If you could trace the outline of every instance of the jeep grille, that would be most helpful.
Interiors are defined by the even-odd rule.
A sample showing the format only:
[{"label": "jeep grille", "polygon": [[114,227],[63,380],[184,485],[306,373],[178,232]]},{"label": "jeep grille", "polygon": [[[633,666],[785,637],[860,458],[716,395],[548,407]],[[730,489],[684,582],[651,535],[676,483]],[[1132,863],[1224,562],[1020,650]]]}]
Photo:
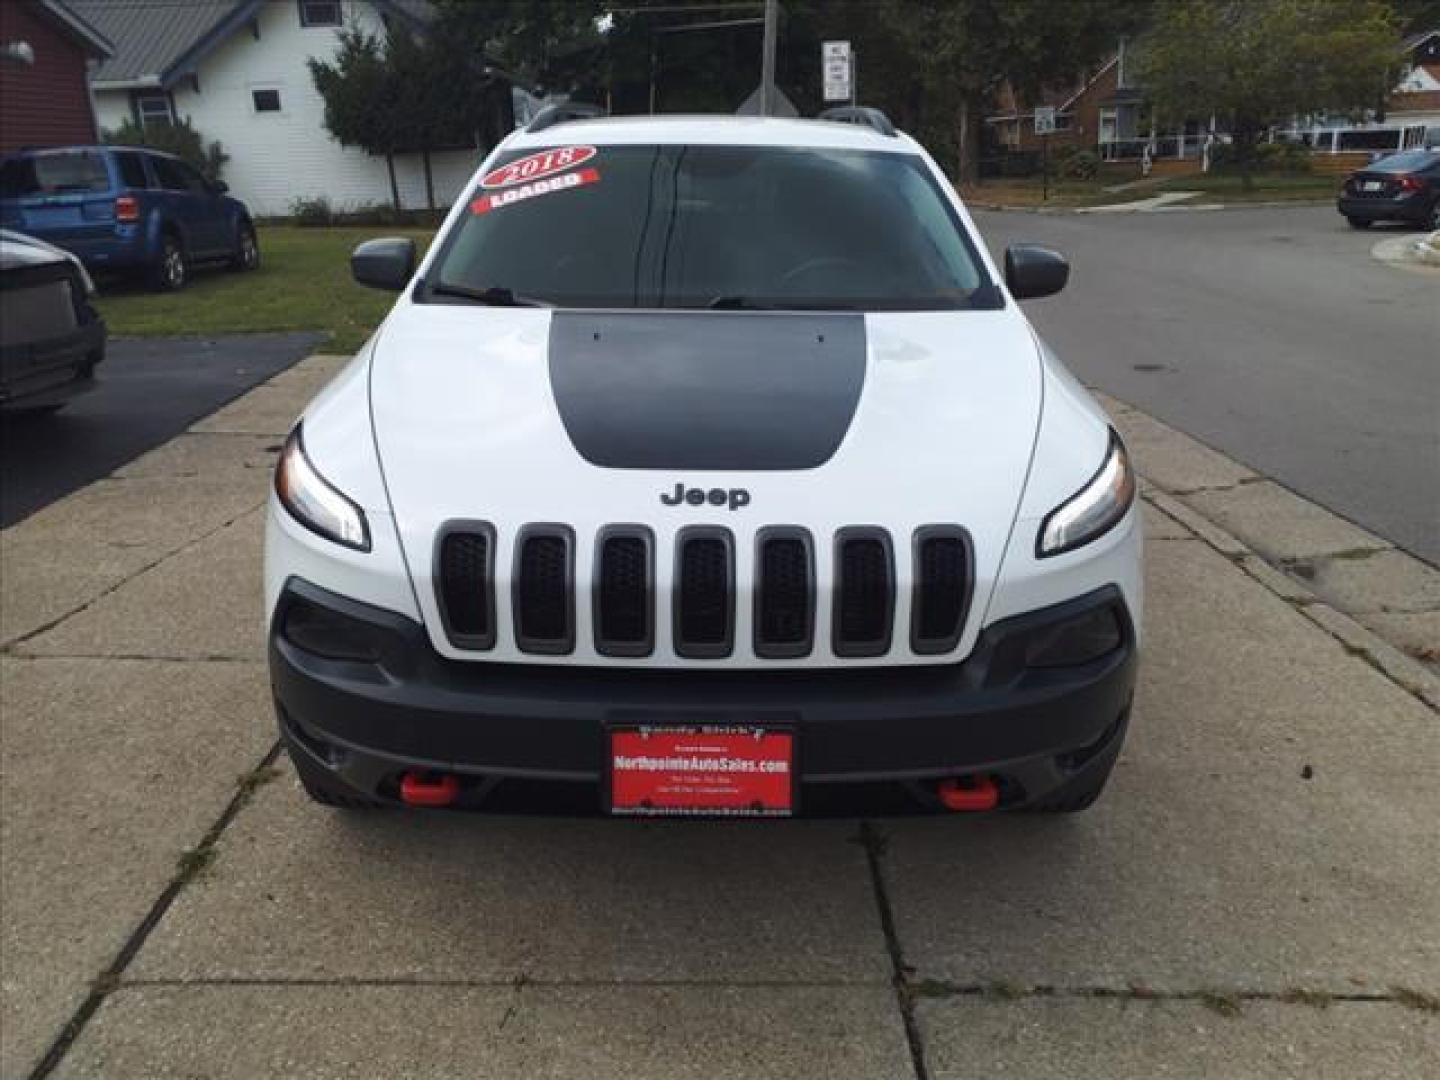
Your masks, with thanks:
[{"label": "jeep grille", "polygon": [[[797,526],[767,526],[740,542],[728,527],[694,526],[681,529],[667,548],[658,549],[654,532],[643,525],[607,525],[578,554],[575,533],[564,525],[528,525],[516,534],[508,561],[492,527],[458,522],[443,530],[437,547],[435,588],[447,637],[458,650],[488,651],[497,645],[496,588],[509,588],[512,639],[520,652],[566,656],[576,650],[578,603],[588,605],[593,648],[600,656],[641,658],[655,654],[660,619],[668,619],[668,644],[677,656],[701,661],[749,652],[761,659],[803,659],[824,648],[840,658],[880,657],[892,652],[897,637],[916,654],[939,655],[954,651],[963,635],[973,587],[973,558],[967,533],[957,526],[921,526],[899,550],[886,530],[873,526],[842,527],[833,536],[831,581],[818,581],[814,537]],[[737,578],[737,543],[751,545],[743,581]],[[902,587],[908,592],[908,625],[895,630]],[[828,593],[828,627],[816,626]],[[737,640],[737,627],[746,627],[748,640]]]}]

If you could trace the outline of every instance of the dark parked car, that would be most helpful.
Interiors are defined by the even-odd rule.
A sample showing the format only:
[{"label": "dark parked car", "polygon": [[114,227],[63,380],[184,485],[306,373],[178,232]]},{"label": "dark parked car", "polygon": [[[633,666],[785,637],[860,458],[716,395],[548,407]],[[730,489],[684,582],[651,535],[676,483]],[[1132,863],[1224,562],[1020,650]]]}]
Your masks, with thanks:
[{"label": "dark parked car", "polygon": [[1352,227],[1363,229],[1380,220],[1405,221],[1433,229],[1440,229],[1440,149],[1417,149],[1392,154],[1373,162],[1347,178],[1337,202],[1338,209]]},{"label": "dark parked car", "polygon": [[184,287],[193,262],[224,259],[234,269],[249,270],[259,266],[259,251],[253,221],[244,203],[227,195],[226,184],[209,182],[187,163],[171,155],[143,148],[98,146],[20,152],[0,162],[0,226],[40,237],[79,256],[91,270],[143,271],[156,289],[173,290]]},{"label": "dark parked car", "polygon": [[0,411],[47,411],[59,408],[72,397],[92,387],[94,368],[105,358],[106,326],[90,303],[94,287],[79,259],[46,243],[6,230],[0,230]]}]

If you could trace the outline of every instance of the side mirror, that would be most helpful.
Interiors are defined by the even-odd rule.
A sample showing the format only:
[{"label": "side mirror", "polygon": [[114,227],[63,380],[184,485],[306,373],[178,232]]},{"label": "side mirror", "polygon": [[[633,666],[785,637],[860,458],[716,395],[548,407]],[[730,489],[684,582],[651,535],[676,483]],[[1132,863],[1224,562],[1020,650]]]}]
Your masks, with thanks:
[{"label": "side mirror", "polygon": [[414,241],[408,238],[382,238],[362,242],[353,250],[350,261],[353,278],[360,284],[373,288],[391,291],[401,291],[414,274],[417,259]]},{"label": "side mirror", "polygon": [[217,194],[226,194],[230,190],[228,184],[223,181],[214,181],[211,185],[213,192]]},{"label": "side mirror", "polygon": [[1069,276],[1069,265],[1064,256],[1048,248],[1029,244],[1019,244],[1007,248],[1005,256],[1005,276],[1007,286],[1015,300],[1043,297],[1057,293],[1065,287]]}]

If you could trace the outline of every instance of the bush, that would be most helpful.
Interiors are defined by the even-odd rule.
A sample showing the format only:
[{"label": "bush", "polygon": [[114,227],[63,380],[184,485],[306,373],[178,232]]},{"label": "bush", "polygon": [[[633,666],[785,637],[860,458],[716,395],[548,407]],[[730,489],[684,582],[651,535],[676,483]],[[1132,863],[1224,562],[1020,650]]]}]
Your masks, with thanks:
[{"label": "bush", "polygon": [[1295,175],[1302,175],[1310,172],[1312,165],[1311,152],[1301,144],[1286,142],[1272,143],[1257,146],[1256,155],[1257,170],[1262,172]]},{"label": "bush", "polygon": [[342,210],[334,207],[326,196],[311,198],[295,198],[289,205],[289,223],[301,227],[353,226],[383,228],[392,227],[436,227],[444,217],[445,210],[397,210],[388,203],[354,204]]},{"label": "bush", "polygon": [[101,131],[102,140],[112,144],[142,146],[173,154],[194,167],[210,182],[219,182],[224,166],[230,159],[218,141],[206,142],[187,117],[168,124],[158,122],[144,129],[133,119],[128,119],[116,129]]},{"label": "bush", "polygon": [[1058,173],[1061,177],[1069,179],[1086,180],[1093,179],[1098,175],[1100,167],[1100,158],[1096,152],[1082,149],[1075,149],[1070,153],[1065,155],[1058,165]]},{"label": "bush", "polygon": [[336,223],[336,215],[327,197],[322,196],[314,198],[297,198],[291,201],[289,209],[294,224],[301,227],[327,227]]}]

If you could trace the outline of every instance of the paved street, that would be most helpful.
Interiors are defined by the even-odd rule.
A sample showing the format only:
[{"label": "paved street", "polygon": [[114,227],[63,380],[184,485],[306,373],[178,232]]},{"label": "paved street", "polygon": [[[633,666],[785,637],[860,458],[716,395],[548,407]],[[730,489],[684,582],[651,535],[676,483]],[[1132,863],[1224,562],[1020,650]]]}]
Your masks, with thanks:
[{"label": "paved street", "polygon": [[1384,265],[1370,258],[1370,248],[1392,230],[1351,231],[1331,207],[1091,215],[977,212],[977,222],[994,251],[1020,239],[1050,244],[1070,255],[1074,274],[1064,294],[1026,306],[1047,339],[1084,380],[1174,425],[1416,554],[1440,564],[1440,276]]},{"label": "paved street", "polygon": [[231,335],[217,338],[111,339],[94,389],[55,415],[7,416],[0,420],[0,527],[8,526],[71,491],[105,475],[141,453],[175,436],[196,420],[304,357],[322,337],[313,333]]},{"label": "paved street", "polygon": [[0,534],[0,914],[0,1075],[128,1079],[261,1077],[929,1077],[1416,1078],[1440,1073],[1440,752],[1435,735],[1439,683],[1215,526],[1197,506],[1275,543],[1353,545],[1347,526],[1139,412],[1113,405],[1146,480],[1148,634],[1131,737],[1105,800],[1082,817],[736,823],[624,822],[396,813],[350,816],[307,805],[275,744],[260,634],[259,537],[273,444],[339,360],[311,359],[266,383],[172,441]]}]

